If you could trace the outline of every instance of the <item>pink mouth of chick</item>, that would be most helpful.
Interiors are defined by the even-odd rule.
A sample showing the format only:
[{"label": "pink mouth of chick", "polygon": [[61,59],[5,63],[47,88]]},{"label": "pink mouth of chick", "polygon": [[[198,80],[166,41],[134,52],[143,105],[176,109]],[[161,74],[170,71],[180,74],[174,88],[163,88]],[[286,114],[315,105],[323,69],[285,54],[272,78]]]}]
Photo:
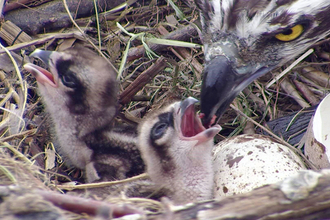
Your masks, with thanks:
[{"label": "pink mouth of chick", "polygon": [[183,136],[186,137],[192,137],[200,133],[205,130],[205,129],[200,120],[196,115],[194,105],[190,105],[185,111],[183,116],[181,119],[181,131]]},{"label": "pink mouth of chick", "polygon": [[31,63],[29,63],[24,65],[24,68],[32,74],[33,74],[37,81],[42,84],[48,83],[50,85],[54,87],[57,87],[57,85],[55,81],[54,77],[50,72],[43,68]]},{"label": "pink mouth of chick", "polygon": [[191,105],[186,108],[184,113],[182,117],[181,118],[180,126],[181,134],[181,138],[182,140],[191,141],[198,141],[197,145],[210,140],[214,138],[214,137],[221,129],[220,125],[216,124],[211,127],[206,129],[202,124],[200,117],[200,116],[195,113],[195,110],[194,105]]}]

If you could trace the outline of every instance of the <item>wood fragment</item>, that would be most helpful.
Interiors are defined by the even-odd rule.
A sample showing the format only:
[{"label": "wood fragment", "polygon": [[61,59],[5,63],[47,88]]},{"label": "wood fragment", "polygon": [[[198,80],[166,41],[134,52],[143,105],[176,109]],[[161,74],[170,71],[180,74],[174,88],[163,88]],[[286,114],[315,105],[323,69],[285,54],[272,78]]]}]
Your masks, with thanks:
[{"label": "wood fragment", "polygon": [[23,7],[27,7],[25,6],[30,3],[35,2],[35,0],[16,0],[18,1],[7,3],[9,4],[6,4],[3,10],[4,13],[8,12],[15,9]]},{"label": "wood fragment", "polygon": [[146,70],[139,75],[120,95],[119,99],[121,104],[125,104],[129,103],[134,95],[140,90],[155,76],[166,66],[166,59],[163,57],[161,57],[157,59],[155,63]]},{"label": "wood fragment", "polygon": [[[8,51],[14,51],[28,47],[34,45],[38,45],[46,43],[48,41],[55,39],[61,39],[76,38],[80,40],[84,40],[84,38],[81,34],[81,33],[77,31],[78,32],[68,33],[59,33],[40,35],[42,38],[30,41],[31,42],[27,42],[16,44],[12,46],[6,47]],[[6,51],[2,49],[0,49],[0,54],[6,53]]]},{"label": "wood fragment", "polygon": [[[227,197],[217,200],[206,201],[182,206],[173,206],[167,201],[167,210],[161,213],[151,214],[147,214],[138,209],[128,205],[116,205],[104,202],[87,199],[69,195],[64,195],[54,192],[43,190],[33,190],[32,192],[40,196],[44,199],[63,209],[77,213],[86,213],[90,215],[107,216],[119,217],[127,215],[132,219],[157,219],[161,220],[170,219],[266,219],[326,219],[330,213],[330,176],[330,170],[326,169],[317,172],[308,170],[299,172],[295,175],[275,184],[263,186],[248,193]],[[1,186],[0,191],[8,195],[13,188],[10,188]]]},{"label": "wood fragment", "polygon": [[311,79],[309,79],[302,75],[298,75],[298,79],[309,86],[311,90],[314,88],[315,88],[320,91],[324,90],[325,88],[321,86],[315,82]]},{"label": "wood fragment", "polygon": [[46,200],[51,202],[55,205],[63,209],[77,213],[86,213],[92,215],[99,215],[105,213],[110,216],[117,217],[121,217],[125,215],[134,214],[142,214],[142,211],[129,205],[116,205],[90,199],[85,199],[80,197],[63,194],[56,193],[43,190],[36,190],[35,193],[42,196]]},{"label": "wood fragment", "polygon": [[321,172],[307,171],[302,171],[295,176],[289,178],[280,183],[264,186],[247,193],[224,198],[218,201],[211,201],[180,207],[169,207],[168,211],[160,214],[148,215],[147,219],[159,220],[172,219],[226,219],[284,219],[298,220],[307,219],[328,219],[330,215],[330,184],[330,170],[322,170]]},{"label": "wood fragment", "polygon": [[266,111],[266,107],[264,101],[256,95],[249,90],[250,89],[245,88],[242,92],[248,97],[257,105],[258,109],[259,109],[263,112]]},{"label": "wood fragment", "polygon": [[[33,8],[24,8],[17,10],[10,11],[5,14],[5,19],[11,21],[21,28],[22,30],[31,35],[35,35],[47,31],[51,31],[58,30],[62,28],[70,27],[72,24],[70,19],[64,7],[63,0],[51,0]],[[94,1],[86,0],[71,0],[67,1],[67,5],[71,14],[75,16],[75,18],[87,17],[95,15]],[[99,0],[97,6],[98,6],[97,11],[102,12],[105,10],[109,10],[119,5],[124,0]]]},{"label": "wood fragment", "polygon": [[281,85],[281,88],[291,97],[302,107],[305,108],[307,108],[311,106],[302,98],[298,92],[291,83],[288,79],[283,79],[283,80],[280,85]]},{"label": "wood fragment", "polygon": [[319,54],[319,55],[321,58],[329,61],[330,59],[330,53],[324,51]]},{"label": "wood fragment", "polygon": [[[197,80],[200,81],[203,70],[203,65],[198,62],[196,58],[192,57],[192,54],[186,48],[178,47],[170,47],[170,49],[180,60],[185,61],[189,61],[190,64],[191,62],[191,66],[189,64],[189,68],[192,69],[191,67],[192,66],[194,69],[196,76]],[[163,26],[159,26],[158,29],[159,32],[163,35],[168,35],[169,33]]]},{"label": "wood fragment", "polygon": [[308,86],[301,82],[297,80],[293,80],[294,83],[296,87],[303,95],[309,102],[312,106],[317,105],[320,101],[313,93],[309,88]]},{"label": "wood fragment", "polygon": [[147,179],[148,177],[149,176],[145,173],[138,175],[133,177],[122,180],[121,180],[106,182],[91,183],[76,185],[57,185],[56,187],[63,190],[71,190],[84,189],[99,188],[104,187],[111,186],[119,184],[123,184],[139,180]]},{"label": "wood fragment", "polygon": [[310,79],[315,82],[316,82],[323,87],[328,88],[330,87],[330,79],[329,75],[324,73],[324,72],[319,71],[312,67],[306,67],[302,69],[302,73],[306,78]]},{"label": "wood fragment", "polygon": [[[13,23],[10,21],[6,21],[6,22],[2,24],[0,31],[0,37],[4,39],[8,45],[12,45],[16,44],[21,43],[32,41],[32,38]],[[31,50],[34,50],[35,48],[36,47],[32,46]]]},{"label": "wood fragment", "polygon": [[45,219],[60,220],[65,219],[63,211],[53,205],[49,202],[44,200],[41,196],[36,194],[29,188],[22,189],[18,187],[12,186],[0,186],[0,196],[1,200],[0,207],[0,219],[7,220],[30,219]]}]

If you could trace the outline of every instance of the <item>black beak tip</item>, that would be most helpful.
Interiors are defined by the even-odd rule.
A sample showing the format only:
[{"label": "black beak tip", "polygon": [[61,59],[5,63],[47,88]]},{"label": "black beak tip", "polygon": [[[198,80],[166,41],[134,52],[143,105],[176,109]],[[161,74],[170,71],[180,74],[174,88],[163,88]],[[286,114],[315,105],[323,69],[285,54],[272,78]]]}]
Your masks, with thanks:
[{"label": "black beak tip", "polygon": [[202,119],[202,123],[205,128],[208,128],[212,126],[213,125],[212,120],[213,116],[210,120],[210,118],[207,118],[203,117]]},{"label": "black beak tip", "polygon": [[221,108],[216,109],[218,108],[214,107],[213,111],[215,111],[215,113],[207,113],[209,114],[204,113],[202,119],[202,123],[204,127],[208,128],[212,126],[218,122],[223,115],[225,111],[226,110],[228,105],[226,104],[221,104],[223,105],[219,107]]},{"label": "black beak tip", "polygon": [[260,76],[265,74],[275,67],[272,66],[247,65],[238,69],[235,63],[231,62],[228,57],[221,55],[212,59],[206,66],[204,70],[203,82],[201,92],[201,111],[204,115],[202,122],[205,127],[208,127],[218,122],[221,117],[227,108],[239,93],[254,80]]},{"label": "black beak tip", "polygon": [[217,56],[210,61],[206,66],[204,70],[203,82],[201,92],[201,111],[204,115],[202,122],[205,127],[209,127],[218,121],[233,99],[236,94],[234,88],[237,82],[237,73],[233,70],[232,65],[228,58],[224,56]]},{"label": "black beak tip", "polygon": [[37,49],[36,50],[32,52],[29,56],[31,57],[40,59],[44,64],[48,65],[50,58],[50,57],[53,52],[54,51],[49,51]]},{"label": "black beak tip", "polygon": [[201,102],[201,111],[202,115],[201,120],[204,127],[207,128],[211,127],[217,120],[219,118],[215,113],[216,107],[210,105],[210,103],[213,103],[211,99],[211,102],[208,98],[208,96],[203,96],[201,97],[205,97]]}]

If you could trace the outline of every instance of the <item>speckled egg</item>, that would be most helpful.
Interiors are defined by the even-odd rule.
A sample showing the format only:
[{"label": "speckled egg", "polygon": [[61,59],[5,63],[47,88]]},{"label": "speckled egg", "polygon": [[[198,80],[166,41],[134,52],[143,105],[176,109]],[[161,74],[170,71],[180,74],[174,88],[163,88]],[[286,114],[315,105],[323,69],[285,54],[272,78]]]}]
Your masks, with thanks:
[{"label": "speckled egg", "polygon": [[247,192],[255,188],[268,184],[272,184],[296,173],[297,171],[306,169],[306,168],[300,157],[287,147],[278,143],[267,137],[259,135],[240,135],[221,142],[215,146],[213,152],[215,177],[214,175],[215,187],[215,198]]}]

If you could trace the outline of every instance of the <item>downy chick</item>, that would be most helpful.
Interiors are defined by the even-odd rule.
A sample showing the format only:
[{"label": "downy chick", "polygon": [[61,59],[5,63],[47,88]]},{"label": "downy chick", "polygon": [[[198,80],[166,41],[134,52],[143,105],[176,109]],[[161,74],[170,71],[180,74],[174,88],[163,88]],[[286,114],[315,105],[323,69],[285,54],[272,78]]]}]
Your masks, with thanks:
[{"label": "downy chick", "polygon": [[222,128],[218,125],[205,129],[202,125],[200,119],[195,113],[194,104],[198,101],[191,97],[181,102],[176,102],[160,110],[150,114],[139,126],[139,146],[142,156],[147,167],[147,171],[152,181],[157,185],[164,188],[169,191],[168,197],[172,199],[176,205],[203,200],[211,199],[213,194],[213,181],[212,156],[213,138]]},{"label": "downy chick", "polygon": [[30,56],[41,60],[49,67],[49,71],[30,63],[24,65],[24,68],[35,76],[38,84],[38,88],[54,125],[55,135],[59,145],[57,149],[60,155],[64,157],[67,164],[72,165],[86,171],[86,182],[92,182],[100,179],[104,180],[117,179],[121,179],[144,172],[144,166],[138,150],[136,146],[136,137],[110,131],[112,128],[112,121],[117,111],[117,101],[118,83],[116,79],[116,70],[108,62],[91,50],[82,46],[78,46],[61,52],[37,50],[33,52]]}]

